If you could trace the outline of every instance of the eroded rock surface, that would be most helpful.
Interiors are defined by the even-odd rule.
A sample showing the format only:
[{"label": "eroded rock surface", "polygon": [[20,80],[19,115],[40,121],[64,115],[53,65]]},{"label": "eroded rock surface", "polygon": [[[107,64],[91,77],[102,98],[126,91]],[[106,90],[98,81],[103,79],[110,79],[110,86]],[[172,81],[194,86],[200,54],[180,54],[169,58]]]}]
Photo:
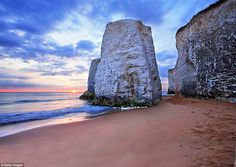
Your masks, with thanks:
[{"label": "eroded rock surface", "polygon": [[93,99],[95,94],[95,88],[94,90],[95,80],[95,76],[97,71],[97,67],[100,61],[100,58],[92,60],[90,67],[88,81],[88,90],[83,93],[80,97],[82,99]]},{"label": "eroded rock surface", "polygon": [[175,90],[179,93],[186,96],[194,96],[216,98],[221,98],[235,101],[236,97],[236,0],[228,0],[226,1],[219,1],[193,17],[191,21],[185,26],[179,29],[176,35],[176,44],[178,52],[178,59],[175,68]]},{"label": "eroded rock surface", "polygon": [[175,92],[175,82],[174,84],[175,77],[174,79],[175,75],[174,72],[175,74],[174,69],[170,69],[169,71],[168,69],[168,92],[166,93],[170,94],[174,94]]},{"label": "eroded rock surface", "polygon": [[95,91],[96,99],[93,104],[118,105],[149,105],[155,104],[161,100],[161,84],[157,67],[155,53],[151,31],[151,27],[143,25],[141,21],[129,20],[120,20],[118,21],[107,24],[102,43],[101,54],[101,60],[97,68],[97,72],[95,78]]},{"label": "eroded rock surface", "polygon": [[95,87],[94,89],[95,81],[95,76],[97,71],[97,67],[100,61],[100,58],[98,58],[93,60],[92,61],[90,67],[88,81],[88,91],[94,93],[95,93]]}]

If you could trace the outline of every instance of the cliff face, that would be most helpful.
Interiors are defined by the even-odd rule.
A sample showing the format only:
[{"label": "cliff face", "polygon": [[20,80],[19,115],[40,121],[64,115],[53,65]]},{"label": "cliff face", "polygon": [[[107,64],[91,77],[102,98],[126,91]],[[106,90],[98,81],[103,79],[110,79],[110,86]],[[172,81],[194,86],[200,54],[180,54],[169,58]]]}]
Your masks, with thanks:
[{"label": "cliff face", "polygon": [[226,1],[220,1],[201,12],[195,16],[193,18],[187,25],[178,30],[176,37],[176,44],[178,52],[178,59],[175,68],[175,91],[186,96],[195,96],[217,98],[231,99],[231,100],[236,98],[236,0],[228,0]]},{"label": "cliff face", "polygon": [[174,94],[175,92],[175,81],[173,80],[175,80],[174,76],[175,78],[175,73],[174,69],[170,69],[169,71],[168,69],[168,90],[167,94]]},{"label": "cliff face", "polygon": [[103,38],[101,52],[101,60],[97,68],[97,71],[95,79],[95,93],[96,97],[95,104],[99,104],[114,105],[121,104],[148,105],[156,104],[161,99],[161,84],[157,67],[153,41],[150,27],[143,25],[141,21],[129,20],[119,20],[121,21],[112,22],[107,25]]}]

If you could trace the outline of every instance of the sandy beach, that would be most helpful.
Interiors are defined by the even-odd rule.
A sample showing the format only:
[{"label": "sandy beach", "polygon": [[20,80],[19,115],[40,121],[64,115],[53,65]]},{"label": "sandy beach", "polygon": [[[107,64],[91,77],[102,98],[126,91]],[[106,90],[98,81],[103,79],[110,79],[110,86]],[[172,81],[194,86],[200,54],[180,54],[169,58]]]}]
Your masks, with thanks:
[{"label": "sandy beach", "polygon": [[165,167],[175,167],[179,166],[183,167],[196,166],[233,166],[235,159],[236,135],[236,105],[231,103],[171,96],[165,98],[157,105],[150,108],[133,110],[125,112],[113,113],[81,122],[39,128],[0,138],[0,163],[24,163],[25,167],[96,167],[154,167],[158,166]]}]

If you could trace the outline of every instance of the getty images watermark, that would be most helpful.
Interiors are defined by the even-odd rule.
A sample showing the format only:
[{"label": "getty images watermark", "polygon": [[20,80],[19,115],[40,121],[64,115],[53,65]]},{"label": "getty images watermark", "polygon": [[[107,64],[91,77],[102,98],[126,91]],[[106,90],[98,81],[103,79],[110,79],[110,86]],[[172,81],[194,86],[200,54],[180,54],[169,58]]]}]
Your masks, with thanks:
[{"label": "getty images watermark", "polygon": [[24,163],[0,163],[0,167],[24,167]]}]

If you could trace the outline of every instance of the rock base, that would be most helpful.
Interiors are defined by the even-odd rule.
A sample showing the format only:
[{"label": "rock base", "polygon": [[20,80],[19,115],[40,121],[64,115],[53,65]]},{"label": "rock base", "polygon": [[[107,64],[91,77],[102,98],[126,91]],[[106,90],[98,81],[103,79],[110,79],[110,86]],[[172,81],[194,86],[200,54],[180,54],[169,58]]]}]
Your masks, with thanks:
[{"label": "rock base", "polygon": [[87,91],[86,91],[78,98],[83,99],[94,99],[94,93]]},{"label": "rock base", "polygon": [[103,97],[98,97],[100,98],[95,98],[92,102],[93,105],[101,105],[117,107],[128,107],[141,106],[145,106],[149,107],[153,105],[153,104],[157,104],[158,102],[154,103],[156,102],[150,102],[150,100],[134,100],[130,99],[120,98],[119,97],[115,99],[113,98],[114,99]]},{"label": "rock base", "polygon": [[167,94],[175,94],[175,91],[171,90],[169,90],[168,89]]}]

